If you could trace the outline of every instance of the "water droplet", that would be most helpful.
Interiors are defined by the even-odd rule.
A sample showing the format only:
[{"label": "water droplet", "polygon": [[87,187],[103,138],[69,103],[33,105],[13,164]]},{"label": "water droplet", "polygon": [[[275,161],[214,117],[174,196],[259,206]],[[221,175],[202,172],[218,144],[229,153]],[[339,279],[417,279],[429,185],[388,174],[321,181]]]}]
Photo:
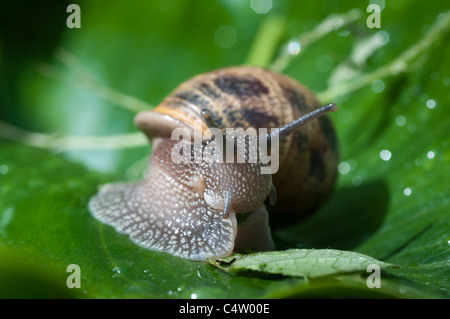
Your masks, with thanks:
[{"label": "water droplet", "polygon": [[229,25],[221,25],[215,30],[214,39],[217,45],[222,48],[230,48],[236,43],[237,37],[237,32],[235,28],[233,26]]},{"label": "water droplet", "polygon": [[385,161],[389,161],[392,155],[392,153],[388,150],[382,150],[379,155],[380,155],[380,158]]},{"label": "water droplet", "polygon": [[118,267],[114,267],[112,270],[114,274],[113,275],[112,277],[115,278],[120,277],[121,273],[120,268]]},{"label": "water droplet", "polygon": [[400,288],[399,290],[400,294],[405,294],[406,293],[406,289],[404,288]]},{"label": "water droplet", "polygon": [[156,278],[153,276],[155,275],[149,272],[151,271],[146,269],[145,268],[144,273],[146,277],[150,277],[152,279]]},{"label": "water droplet", "polygon": [[404,116],[400,115],[395,118],[395,122],[397,126],[402,127],[406,124],[406,118]]},{"label": "water droplet", "polygon": [[348,30],[340,31],[340,29],[343,25],[344,24],[344,20],[342,18],[337,20],[334,27],[334,31],[339,35],[337,36],[343,37],[347,37],[350,33],[350,31]]},{"label": "water droplet", "polygon": [[291,41],[288,45],[288,50],[291,55],[297,55],[299,54],[301,50],[301,46],[300,42],[296,41]]},{"label": "water droplet", "polygon": [[271,10],[272,6],[273,6],[272,1],[273,0],[251,0],[251,2],[250,4],[252,9],[258,14],[264,14]]},{"label": "water droplet", "polygon": [[8,173],[9,169],[7,165],[0,165],[0,174],[2,175],[6,175]]},{"label": "water droplet", "polygon": [[339,173],[343,174],[344,175],[349,173],[351,168],[349,163],[347,162],[341,162],[340,164],[339,162],[338,169]]},{"label": "water droplet", "polygon": [[433,151],[429,151],[427,154],[427,156],[429,159],[433,159],[435,157],[435,153]]},{"label": "water droplet", "polygon": [[197,275],[199,278],[203,278],[202,277],[200,273],[198,269],[197,271]]},{"label": "water droplet", "polygon": [[428,99],[426,102],[426,104],[427,108],[432,109],[434,109],[436,106],[436,101],[433,99]]},{"label": "water droplet", "polygon": [[171,291],[170,289],[168,292],[169,295],[172,295],[173,293],[172,289]]},{"label": "water droplet", "polygon": [[347,174],[351,171],[354,171],[357,167],[357,161],[356,161],[353,159],[349,159],[346,161],[341,162],[338,166],[338,169],[341,174]]},{"label": "water droplet", "polygon": [[352,33],[348,30],[344,31],[340,31],[336,30],[335,31],[338,35],[338,36],[342,37],[346,37]]},{"label": "water droplet", "polygon": [[390,36],[388,32],[384,31],[378,31],[375,35],[375,40],[377,44],[382,45],[386,45],[390,40]]},{"label": "water droplet", "polygon": [[411,188],[407,187],[408,188],[405,188],[403,192],[405,196],[409,196],[413,193],[412,192]]},{"label": "water droplet", "polygon": [[378,80],[380,79],[373,81],[371,86],[372,90],[376,93],[380,93],[384,91],[385,87],[385,84],[383,80]]},{"label": "water droplet", "polygon": [[192,293],[190,297],[192,298],[190,299],[197,299],[197,294],[196,293]]},{"label": "water droplet", "polygon": [[177,290],[179,292],[183,289],[180,287],[178,287]]}]

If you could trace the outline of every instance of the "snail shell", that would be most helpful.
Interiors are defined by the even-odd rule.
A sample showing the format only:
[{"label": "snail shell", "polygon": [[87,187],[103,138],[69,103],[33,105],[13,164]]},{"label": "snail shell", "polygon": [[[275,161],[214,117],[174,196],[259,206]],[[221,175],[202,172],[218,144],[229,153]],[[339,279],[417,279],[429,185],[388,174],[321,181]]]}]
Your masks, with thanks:
[{"label": "snail shell", "polygon": [[[128,234],[134,242],[149,249],[168,252],[176,256],[198,260],[227,256],[240,247],[262,250],[274,248],[269,225],[269,216],[264,203],[274,184],[277,191],[278,203],[270,209],[270,224],[290,223],[318,208],[331,193],[336,177],[338,154],[337,139],[331,122],[326,115],[311,121],[294,133],[280,140],[279,149],[280,170],[273,176],[259,174],[260,164],[242,163],[174,163],[169,155],[176,142],[170,139],[173,129],[181,127],[186,128],[193,134],[196,129],[204,133],[209,129],[205,122],[200,122],[202,110],[208,110],[219,128],[278,128],[320,107],[319,103],[310,91],[289,77],[257,67],[242,66],[217,70],[199,75],[181,84],[153,110],[139,113],[135,119],[136,124],[153,142],[153,151],[146,177],[138,183],[118,183],[103,186],[98,194],[91,199],[89,206],[91,211],[96,218],[114,227],[121,233]],[[252,212],[243,225],[238,225],[236,214]]]}]

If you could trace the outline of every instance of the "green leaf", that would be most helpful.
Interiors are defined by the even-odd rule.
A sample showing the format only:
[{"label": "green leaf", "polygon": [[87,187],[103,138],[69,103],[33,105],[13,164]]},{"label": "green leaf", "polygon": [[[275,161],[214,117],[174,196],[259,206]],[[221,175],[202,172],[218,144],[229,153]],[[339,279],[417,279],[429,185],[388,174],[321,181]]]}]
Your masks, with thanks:
[{"label": "green leaf", "polygon": [[222,266],[222,269],[233,271],[252,270],[266,273],[277,274],[288,276],[295,276],[309,278],[315,278],[323,276],[362,271],[367,271],[369,265],[373,265],[377,266],[381,269],[387,269],[396,265],[388,264],[362,254],[354,252],[329,249],[315,250],[317,249],[291,249],[286,251],[264,252],[245,255],[240,254],[224,259],[218,259],[219,265],[223,263],[227,264],[231,262],[231,264],[226,266]]},{"label": "green leaf", "polygon": [[[46,278],[52,278],[64,292],[78,297],[115,298],[190,298],[193,293],[199,298],[203,297],[220,298],[232,297],[261,296],[272,282],[250,278],[230,276],[206,263],[189,261],[168,255],[143,249],[137,246],[126,236],[120,235],[111,227],[102,225],[89,214],[87,207],[88,200],[96,191],[97,185],[108,181],[101,175],[89,172],[81,166],[70,162],[61,157],[27,147],[3,142],[1,146],[0,163],[8,167],[8,172],[1,176],[0,193],[0,261],[5,261],[5,269],[22,268],[27,277],[34,278],[36,282],[46,282]],[[67,289],[66,279],[70,274],[65,271],[70,264],[80,265],[81,277],[81,289]],[[1,295],[8,296],[9,286],[0,285]],[[14,185],[21,185],[20,190]]]},{"label": "green leaf", "polygon": [[[450,98],[450,41],[448,27],[409,65],[410,69],[333,99],[340,109],[331,116],[340,140],[341,163],[335,192],[324,207],[304,221],[273,230],[274,239],[281,252],[269,253],[279,257],[285,249],[323,251],[348,251],[402,267],[383,270],[381,289],[367,288],[364,268],[348,274],[349,269],[362,266],[355,262],[342,265],[345,272],[303,277],[241,271],[224,271],[210,264],[185,260],[136,247],[130,240],[92,218],[87,208],[89,199],[101,184],[139,178],[146,169],[149,147],[103,149],[102,139],[91,141],[87,150],[41,149],[25,146],[21,142],[38,144],[65,135],[77,137],[103,136],[137,132],[133,122],[134,113],[120,108],[97,92],[95,85],[61,82],[52,70],[69,71],[53,54],[61,47],[74,54],[97,82],[155,106],[179,84],[191,76],[214,69],[244,63],[247,58],[267,61],[271,52],[257,52],[266,45],[272,53],[278,44],[313,28],[329,15],[358,9],[363,12],[362,18],[349,28],[338,28],[301,51],[284,72],[319,93],[327,89],[330,77],[341,65],[365,75],[379,69],[408,50],[438,21],[442,21],[448,9],[442,2],[400,1],[385,3],[381,29],[368,29],[365,23],[366,4],[330,1],[319,4],[294,1],[275,2],[267,15],[253,13],[247,1],[154,1],[144,4],[131,0],[127,5],[102,1],[81,2],[82,29],[66,28],[66,3],[56,2],[25,11],[26,2],[11,2],[2,6],[0,37],[0,121],[30,131],[49,133],[28,139],[16,130],[15,142],[0,138],[0,297],[163,298],[253,298],[334,297],[449,298],[450,236],[450,169],[450,158],[448,102]],[[379,32],[389,41],[365,57],[361,66],[348,59],[357,43]],[[236,42],[231,48],[222,48],[216,43],[215,30],[222,24],[236,29]],[[81,289],[66,287],[67,267],[77,263],[81,270]],[[266,37],[257,30],[267,16],[277,16],[276,36]],[[278,260],[275,270],[286,268],[287,260]],[[287,274],[301,273],[304,269],[292,266]],[[8,136],[8,129],[0,125],[1,136]],[[46,17],[45,23],[36,23],[36,16]],[[240,258],[257,258],[259,254],[249,254]],[[16,16],[21,16],[21,25],[17,28]],[[280,43],[264,43],[270,39]]]}]

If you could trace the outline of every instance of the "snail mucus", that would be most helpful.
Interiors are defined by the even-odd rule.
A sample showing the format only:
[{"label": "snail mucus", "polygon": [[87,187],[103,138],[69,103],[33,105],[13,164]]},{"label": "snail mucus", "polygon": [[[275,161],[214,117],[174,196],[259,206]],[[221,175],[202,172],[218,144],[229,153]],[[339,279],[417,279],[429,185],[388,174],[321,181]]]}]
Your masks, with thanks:
[{"label": "snail mucus", "polygon": [[[275,249],[269,224],[289,224],[317,209],[331,193],[336,177],[338,158],[337,138],[330,120],[324,113],[337,110],[334,104],[321,107],[313,93],[290,77],[262,68],[245,66],[220,69],[198,75],[180,85],[153,110],[143,111],[136,116],[135,123],[152,142],[153,148],[146,176],[138,182],[122,182],[104,185],[88,204],[93,216],[104,223],[114,227],[119,233],[128,235],[139,246],[193,260],[202,260],[228,256],[234,251],[249,249],[256,251]],[[269,164],[259,156],[266,152],[278,161],[277,167],[268,174]],[[229,134],[227,128],[241,128],[247,132],[243,135]],[[268,130],[265,134],[247,134],[250,128]],[[191,139],[181,139],[179,134],[172,138],[177,129],[189,135]],[[212,146],[213,160],[204,156],[205,148]],[[182,155],[185,161],[174,160],[173,154]],[[201,143],[193,142],[200,131]],[[242,158],[238,159],[239,150],[244,150]],[[237,216],[246,216],[238,223]],[[256,139],[259,143],[249,143]],[[263,153],[261,145],[266,145]]]}]

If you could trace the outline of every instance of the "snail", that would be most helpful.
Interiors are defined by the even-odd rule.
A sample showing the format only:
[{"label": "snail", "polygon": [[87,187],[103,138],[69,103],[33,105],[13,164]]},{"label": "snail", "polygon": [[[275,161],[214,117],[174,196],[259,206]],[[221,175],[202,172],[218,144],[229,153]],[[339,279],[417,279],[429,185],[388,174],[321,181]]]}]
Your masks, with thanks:
[{"label": "snail", "polygon": [[[104,185],[88,204],[93,216],[104,223],[113,226],[119,233],[129,235],[132,241],[145,248],[192,260],[203,260],[228,256],[234,251],[249,249],[256,251],[275,249],[269,224],[279,225],[293,222],[317,209],[331,193],[336,177],[338,157],[337,139],[331,120],[324,113],[337,110],[333,103],[322,107],[311,91],[290,77],[259,67],[240,66],[221,69],[197,75],[179,86],[154,109],[139,113],[135,118],[135,124],[152,142],[153,148],[146,176],[138,182],[121,182]],[[268,165],[259,160],[251,161],[248,155],[244,161],[193,161],[177,162],[173,160],[173,149],[181,144],[188,147],[178,152],[193,160],[198,150],[203,151],[212,141],[230,141],[224,128],[279,128],[257,138],[273,144],[277,140],[279,168],[275,174],[262,174],[262,169]],[[194,135],[198,132],[202,132],[201,147],[196,149],[192,140],[172,139],[172,132],[180,128]],[[242,145],[249,152],[248,139],[239,144],[232,138],[234,149]],[[224,148],[218,148],[218,158],[224,158]],[[218,135],[210,133],[215,129],[220,129]]]}]

